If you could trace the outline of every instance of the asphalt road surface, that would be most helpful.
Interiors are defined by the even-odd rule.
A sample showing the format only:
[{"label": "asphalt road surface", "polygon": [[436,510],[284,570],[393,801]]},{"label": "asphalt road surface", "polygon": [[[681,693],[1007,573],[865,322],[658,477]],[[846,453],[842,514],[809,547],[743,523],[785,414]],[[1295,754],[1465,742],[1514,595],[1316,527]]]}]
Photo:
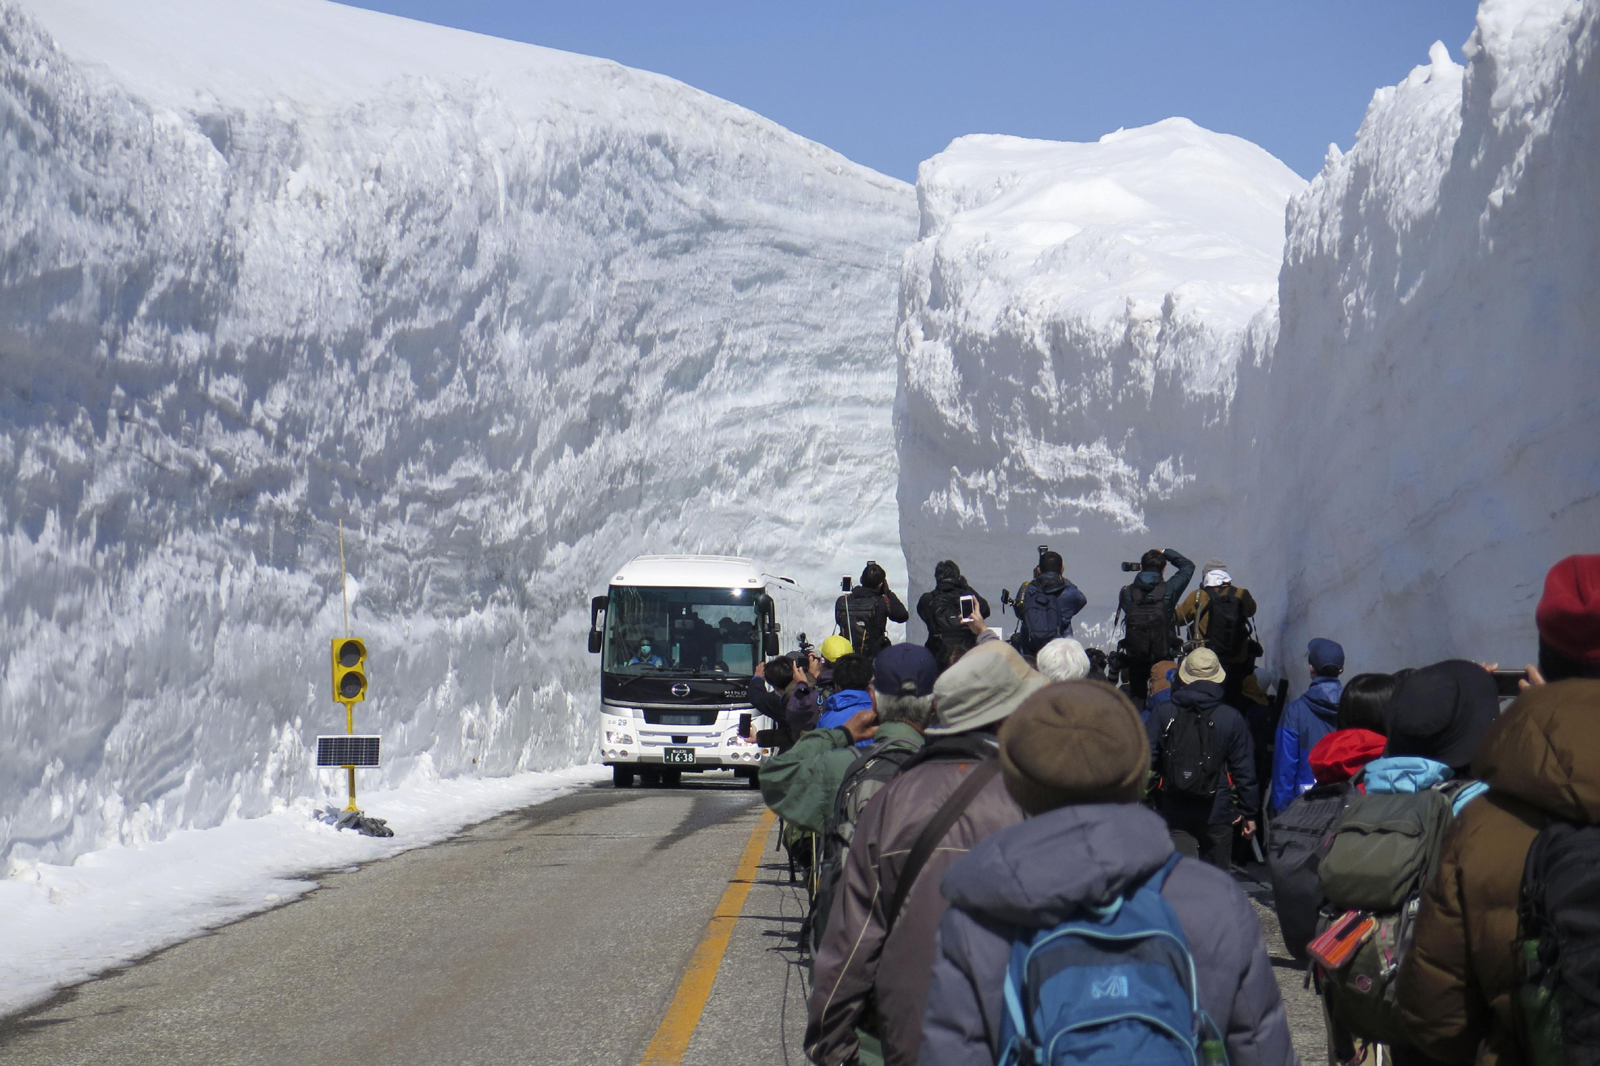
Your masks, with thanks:
[{"label": "asphalt road surface", "polygon": [[[231,925],[71,990],[27,1014],[0,1021],[0,1063],[22,1066],[188,1066],[339,1064],[343,1066],[491,1066],[495,1064],[635,1065],[645,1060],[699,1066],[800,1064],[807,977],[793,941],[805,908],[803,890],[791,883],[773,831],[761,831],[759,794],[723,774],[705,774],[675,789],[614,790],[608,783],[485,822],[444,843],[322,880],[320,889],[293,903]],[[1283,956],[1269,908],[1262,910],[1303,1062],[1325,1062],[1318,1009]],[[710,993],[696,1025],[678,1025],[685,1047],[662,1042],[669,1005],[691,988],[697,966]],[[707,929],[730,928],[725,952],[717,965]],[[738,919],[711,920],[729,900]]]}]

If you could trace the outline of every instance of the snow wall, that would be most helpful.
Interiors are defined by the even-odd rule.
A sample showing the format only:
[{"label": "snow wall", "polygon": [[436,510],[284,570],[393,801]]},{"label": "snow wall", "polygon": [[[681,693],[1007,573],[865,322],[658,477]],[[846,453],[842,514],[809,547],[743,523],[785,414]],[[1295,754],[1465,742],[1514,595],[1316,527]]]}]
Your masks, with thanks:
[{"label": "snow wall", "polygon": [[598,669],[582,647],[588,603],[621,561],[643,550],[751,553],[809,590],[787,613],[791,630],[822,619],[838,578],[875,556],[903,588],[891,423],[895,269],[916,228],[913,191],[734,106],[669,80],[603,62],[308,0],[0,3],[0,853],[15,865],[262,813],[299,797],[336,798],[343,781],[312,766],[314,734],[344,729],[329,695],[328,639],[343,632],[337,521],[344,520],[351,630],[369,641],[371,697],[357,708],[357,728],[384,736],[384,768],[360,774],[363,785],[554,767],[594,755]]},{"label": "snow wall", "polygon": [[[953,555],[987,594],[1027,577],[1037,542],[1060,548],[1089,597],[1090,636],[1107,640],[1122,561],[1152,546],[1179,548],[1200,564],[1219,555],[1259,598],[1268,668],[1301,679],[1304,641],[1323,634],[1345,642],[1353,669],[1386,669],[1459,655],[1523,664],[1536,650],[1532,612],[1552,561],[1600,546],[1600,238],[1592,219],[1600,196],[1599,3],[1485,2],[1460,68],[1441,45],[1398,86],[1377,91],[1350,153],[1332,150],[1325,170],[1306,188],[1251,147],[1177,121],[1115,134],[1092,146],[964,137],[918,172],[923,234],[902,265],[898,431],[902,461],[899,496],[908,562],[925,588],[936,559]],[[1261,232],[1260,215],[1287,199],[1287,240]]]}]

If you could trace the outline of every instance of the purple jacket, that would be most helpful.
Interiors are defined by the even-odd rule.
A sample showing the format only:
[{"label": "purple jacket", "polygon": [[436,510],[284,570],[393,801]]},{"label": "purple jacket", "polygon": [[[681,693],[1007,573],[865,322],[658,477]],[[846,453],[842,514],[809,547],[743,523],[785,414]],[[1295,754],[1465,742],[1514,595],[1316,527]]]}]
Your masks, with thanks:
[{"label": "purple jacket", "polygon": [[[990,1066],[997,1062],[1005,976],[1012,932],[1057,925],[1083,902],[1105,903],[1160,867],[1174,849],[1162,818],[1138,804],[1096,804],[1060,808],[994,833],[953,864],[941,883],[950,906],[942,919],[919,1059],[926,1066]],[[1178,917],[1194,960],[1200,1005],[1224,1033],[1230,1066],[1298,1066],[1283,1005],[1254,910],[1233,879],[1196,859],[1183,859],[1174,869],[1161,893]]]}]

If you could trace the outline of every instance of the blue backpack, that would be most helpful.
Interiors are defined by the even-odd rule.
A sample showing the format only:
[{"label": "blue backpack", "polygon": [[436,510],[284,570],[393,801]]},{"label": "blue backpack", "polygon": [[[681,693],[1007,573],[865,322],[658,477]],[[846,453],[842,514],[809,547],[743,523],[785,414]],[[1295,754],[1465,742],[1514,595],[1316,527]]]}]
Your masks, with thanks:
[{"label": "blue backpack", "polygon": [[1053,592],[1038,588],[1036,584],[1031,584],[1024,595],[1020,614],[1029,655],[1034,654],[1060,635],[1061,617],[1059,590]]},{"label": "blue backpack", "polygon": [[1180,856],[1175,853],[1137,889],[1102,908],[1089,908],[1067,921],[1013,942],[1004,988],[1006,1011],[1002,1024],[1000,1066],[1216,1066],[1227,1063],[1223,1042],[1212,1021],[1199,1009],[1194,966],[1180,924],[1159,892]]}]

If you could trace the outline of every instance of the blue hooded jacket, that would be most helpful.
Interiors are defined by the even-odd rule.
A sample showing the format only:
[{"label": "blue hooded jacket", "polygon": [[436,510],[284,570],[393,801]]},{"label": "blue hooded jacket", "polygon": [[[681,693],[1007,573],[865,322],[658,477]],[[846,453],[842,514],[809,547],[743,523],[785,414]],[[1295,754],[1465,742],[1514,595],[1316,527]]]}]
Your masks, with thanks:
[{"label": "blue hooded jacket", "polygon": [[1342,693],[1342,683],[1336,678],[1320,677],[1314,680],[1305,694],[1288,704],[1283,713],[1276,734],[1271,801],[1271,812],[1283,811],[1296,797],[1316,784],[1309,760],[1311,751],[1318,741],[1335,729],[1338,704]]},{"label": "blue hooded jacket", "polygon": [[[1416,793],[1453,779],[1454,775],[1452,768],[1438,761],[1418,756],[1390,756],[1377,759],[1367,764],[1363,771],[1362,782],[1367,793]],[[1485,782],[1474,781],[1456,794],[1453,803],[1453,813],[1457,815],[1468,802],[1487,791],[1489,787]]]},{"label": "blue hooded jacket", "polygon": [[[872,704],[871,694],[864,690],[848,689],[837,692],[827,700],[826,706],[817,723],[817,728],[825,729],[842,727],[849,719],[862,710],[871,708]],[[865,746],[872,743],[871,738],[857,742],[856,746]]]}]

